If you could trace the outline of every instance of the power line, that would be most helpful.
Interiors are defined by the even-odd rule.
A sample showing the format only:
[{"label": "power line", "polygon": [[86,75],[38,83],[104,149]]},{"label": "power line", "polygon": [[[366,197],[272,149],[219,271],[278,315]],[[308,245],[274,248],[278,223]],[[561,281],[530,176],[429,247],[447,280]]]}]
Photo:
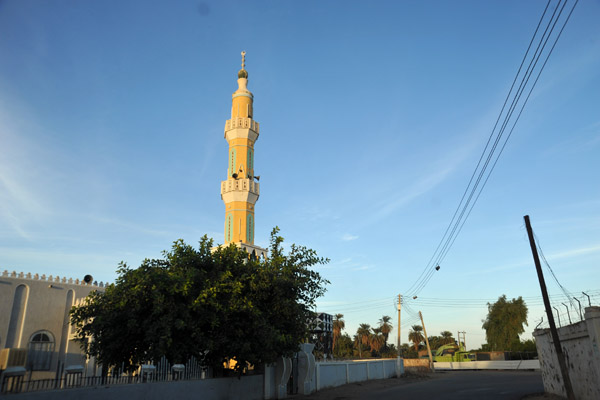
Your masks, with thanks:
[{"label": "power line", "polygon": [[[445,258],[471,213],[490,177],[505,147],[542,72],[577,4],[577,0],[571,9],[541,67],[534,82],[531,86],[528,94],[522,104],[521,108],[490,169],[488,169],[500,142],[527,85],[566,6],[567,1],[561,4],[562,0],[559,1],[552,14],[538,43],[534,53],[516,91],[499,130],[496,131],[514,87],[548,10],[551,0],[549,0],[544,10],[517,72],[489,138],[460,201],[448,226],[429,261],[417,279],[406,292],[411,296],[418,294],[427,284],[435,274],[434,265],[438,266]],[[490,148],[490,144],[495,134],[496,136]],[[485,157],[485,163],[480,164]],[[473,179],[478,176],[473,184]],[[483,184],[479,187],[483,180]],[[465,201],[468,192],[469,194]]]}]

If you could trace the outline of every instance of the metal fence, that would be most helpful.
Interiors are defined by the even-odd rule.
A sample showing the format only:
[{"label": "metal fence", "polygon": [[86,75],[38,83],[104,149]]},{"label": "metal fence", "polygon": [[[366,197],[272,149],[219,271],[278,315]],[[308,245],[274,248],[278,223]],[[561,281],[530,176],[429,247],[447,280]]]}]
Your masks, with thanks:
[{"label": "metal fence", "polygon": [[201,364],[195,357],[190,357],[185,364],[172,364],[163,356],[160,361],[155,364],[141,365],[136,372],[130,373],[123,372],[123,368],[113,369],[105,376],[85,376],[83,372],[70,373],[65,371],[59,371],[54,379],[25,379],[27,375],[32,376],[29,371],[22,375],[8,374],[1,374],[0,393],[5,394],[76,388],[146,383],[151,382],[166,382],[173,381],[205,379],[209,377],[209,369]]}]

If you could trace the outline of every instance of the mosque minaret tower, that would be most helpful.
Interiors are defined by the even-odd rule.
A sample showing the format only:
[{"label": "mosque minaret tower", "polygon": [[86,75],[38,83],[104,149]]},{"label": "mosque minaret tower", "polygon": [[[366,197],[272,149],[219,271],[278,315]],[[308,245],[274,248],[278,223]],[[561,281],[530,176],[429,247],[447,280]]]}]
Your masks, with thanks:
[{"label": "mosque minaret tower", "polygon": [[255,219],[255,205],[259,197],[259,177],[255,175],[254,164],[254,147],[259,135],[259,124],[253,118],[253,94],[247,89],[248,79],[248,73],[245,68],[245,52],[242,52],[242,68],[238,73],[238,88],[232,95],[231,119],[227,120],[225,124],[225,138],[229,144],[228,158],[227,179],[221,182],[221,197],[225,205],[225,245],[233,243],[242,248],[247,250],[250,255],[257,256],[266,256],[266,250],[254,245]]}]

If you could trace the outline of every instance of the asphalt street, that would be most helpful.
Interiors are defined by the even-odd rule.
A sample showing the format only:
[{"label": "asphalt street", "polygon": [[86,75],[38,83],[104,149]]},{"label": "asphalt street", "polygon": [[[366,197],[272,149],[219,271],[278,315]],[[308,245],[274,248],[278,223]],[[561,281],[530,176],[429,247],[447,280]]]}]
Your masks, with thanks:
[{"label": "asphalt street", "polygon": [[333,399],[388,399],[475,400],[508,400],[512,399],[518,400],[527,395],[544,392],[544,390],[540,371],[450,371],[448,372],[438,372],[429,379],[412,382],[403,382],[402,378],[395,383],[390,380],[382,385],[369,382],[346,385],[342,387],[319,392],[304,398]]}]

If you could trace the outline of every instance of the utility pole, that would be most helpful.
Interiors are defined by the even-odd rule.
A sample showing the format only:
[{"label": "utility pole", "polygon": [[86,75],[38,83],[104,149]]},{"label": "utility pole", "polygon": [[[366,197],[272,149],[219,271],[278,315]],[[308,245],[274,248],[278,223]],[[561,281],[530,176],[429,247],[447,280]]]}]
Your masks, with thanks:
[{"label": "utility pole", "polygon": [[402,297],[400,293],[398,296],[398,303],[397,307],[398,315],[398,321],[397,336],[398,334],[397,343],[397,349],[398,357],[401,357],[401,307]]},{"label": "utility pole", "polygon": [[460,338],[461,336],[459,335],[463,334],[462,335],[463,342],[462,342],[464,347],[464,351],[467,351],[466,342],[466,332],[464,331],[461,332],[459,331],[457,332],[458,336],[459,348],[460,350],[460,343],[461,343]]},{"label": "utility pole", "polygon": [[430,363],[431,370],[433,373],[435,372],[432,355],[430,347],[426,330],[423,318],[421,311],[419,311],[419,315],[422,323],[424,334],[428,352]]},{"label": "utility pole", "polygon": [[540,286],[545,307],[549,323],[552,338],[555,348],[567,396],[568,400],[575,400],[575,398],[567,366],[560,342],[553,315],[541,266],[529,217],[527,214],[524,218],[529,239],[530,245],[536,268]]}]

